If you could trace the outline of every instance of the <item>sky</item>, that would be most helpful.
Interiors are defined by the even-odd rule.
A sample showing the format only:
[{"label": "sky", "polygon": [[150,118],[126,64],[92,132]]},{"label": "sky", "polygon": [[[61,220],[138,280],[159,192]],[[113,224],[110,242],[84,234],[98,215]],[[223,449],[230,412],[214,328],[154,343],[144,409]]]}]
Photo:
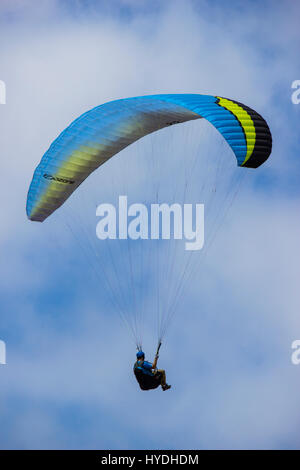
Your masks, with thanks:
[{"label": "sky", "polygon": [[[291,363],[292,341],[300,339],[299,252],[300,225],[298,215],[300,198],[299,127],[300,106],[292,103],[292,81],[300,79],[299,2],[243,1],[170,1],[119,0],[109,1],[1,0],[0,7],[1,61],[0,78],[6,85],[6,105],[0,104],[1,185],[0,190],[2,217],[0,236],[0,339],[6,343],[7,365],[0,365],[0,449],[299,449],[300,409],[299,405],[300,369]],[[140,392],[132,372],[135,346],[116,313],[109,294],[89,274],[86,261],[68,232],[60,225],[63,215],[44,225],[27,221],[25,210],[27,192],[34,169],[53,140],[71,121],[90,108],[114,99],[158,93],[198,93],[228,97],[246,104],[260,113],[269,124],[273,138],[273,151],[268,161],[256,171],[248,174],[203,264],[197,269],[197,261],[161,351],[159,365],[165,369],[172,389],[165,393],[160,390]],[[230,159],[230,152],[212,129],[195,127],[193,122],[190,135],[187,125],[177,135],[174,127],[155,140],[154,136],[125,151],[123,157],[104,166],[100,177],[102,198],[116,197],[113,184],[129,190],[132,198],[142,197],[147,155],[167,156],[160,167],[168,189],[172,194],[172,180],[181,172],[173,166],[169,176],[167,163],[181,144],[187,157],[199,137],[201,152],[216,155],[221,151]],[[151,328],[145,330],[146,355],[152,360],[156,339]],[[141,300],[150,314],[155,297],[140,285],[137,289]],[[108,257],[104,257],[101,264],[110,277]],[[153,264],[149,263],[149,286],[154,281]],[[193,197],[197,198],[197,185],[191,185]],[[173,273],[180,275],[180,262]],[[163,291],[169,287],[164,279]]]}]

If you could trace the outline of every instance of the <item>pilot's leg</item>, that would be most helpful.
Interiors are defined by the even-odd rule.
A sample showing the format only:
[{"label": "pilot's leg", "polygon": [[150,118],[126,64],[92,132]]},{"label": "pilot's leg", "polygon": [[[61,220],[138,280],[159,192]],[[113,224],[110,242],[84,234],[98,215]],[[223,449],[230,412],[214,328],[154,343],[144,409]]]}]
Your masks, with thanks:
[{"label": "pilot's leg", "polygon": [[159,369],[158,371],[157,369],[157,373],[159,373],[161,377],[161,379],[160,383],[163,388],[166,384],[166,375],[165,370],[163,370]]},{"label": "pilot's leg", "polygon": [[157,370],[157,374],[158,372],[160,377],[160,382],[161,386],[164,391],[167,390],[171,388],[171,385],[168,385],[166,382],[166,375],[165,370]]}]

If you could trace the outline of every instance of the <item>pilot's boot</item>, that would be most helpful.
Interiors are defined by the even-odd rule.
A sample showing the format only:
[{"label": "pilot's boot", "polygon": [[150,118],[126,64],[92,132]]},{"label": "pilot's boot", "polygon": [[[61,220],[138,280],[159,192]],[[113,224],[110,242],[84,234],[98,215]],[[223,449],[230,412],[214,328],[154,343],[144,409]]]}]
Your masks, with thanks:
[{"label": "pilot's boot", "polygon": [[162,386],[163,391],[165,391],[171,388],[171,385],[166,384]]}]

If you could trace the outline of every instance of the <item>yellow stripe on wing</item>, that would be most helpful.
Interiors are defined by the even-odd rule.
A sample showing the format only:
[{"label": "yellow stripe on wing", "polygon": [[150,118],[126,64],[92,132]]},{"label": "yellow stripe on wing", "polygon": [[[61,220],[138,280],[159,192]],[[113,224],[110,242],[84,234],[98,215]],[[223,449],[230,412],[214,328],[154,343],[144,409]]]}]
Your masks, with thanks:
[{"label": "yellow stripe on wing", "polygon": [[255,127],[253,121],[251,117],[245,109],[241,106],[225,98],[217,97],[219,100],[218,104],[228,110],[236,117],[243,129],[245,134],[247,147],[247,151],[246,156],[241,166],[242,166],[248,161],[252,154],[254,149],[256,138],[256,134]]},{"label": "yellow stripe on wing", "polygon": [[[61,167],[55,172],[47,175],[50,183],[42,194],[32,210],[31,218],[33,217],[45,207],[51,206],[56,207],[57,205],[57,201],[62,198],[66,190],[66,184],[72,184],[71,181],[82,181],[85,177],[90,164],[96,161],[99,162],[99,155],[105,148],[103,145],[99,144],[92,147],[83,146],[72,153],[65,161],[61,162]],[[103,164],[106,159],[107,158],[103,158]]]}]

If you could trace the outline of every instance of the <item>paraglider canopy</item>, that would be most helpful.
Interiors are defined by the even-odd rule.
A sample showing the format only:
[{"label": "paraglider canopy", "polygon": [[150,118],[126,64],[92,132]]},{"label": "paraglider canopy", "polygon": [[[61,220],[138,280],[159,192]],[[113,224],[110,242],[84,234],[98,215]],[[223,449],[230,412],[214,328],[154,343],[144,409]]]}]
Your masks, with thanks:
[{"label": "paraglider canopy", "polygon": [[66,201],[79,185],[96,169],[117,153],[140,138],[161,128],[191,120],[205,118],[221,133],[234,152],[239,166],[257,168],[270,156],[272,140],[268,125],[257,112],[238,102],[220,97],[207,95],[187,94],[170,95],[166,94],[131,98],[114,101],[98,106],[82,115],[67,127],[51,145],[36,169],[29,189],[27,201],[27,215],[30,220],[42,222]]}]

